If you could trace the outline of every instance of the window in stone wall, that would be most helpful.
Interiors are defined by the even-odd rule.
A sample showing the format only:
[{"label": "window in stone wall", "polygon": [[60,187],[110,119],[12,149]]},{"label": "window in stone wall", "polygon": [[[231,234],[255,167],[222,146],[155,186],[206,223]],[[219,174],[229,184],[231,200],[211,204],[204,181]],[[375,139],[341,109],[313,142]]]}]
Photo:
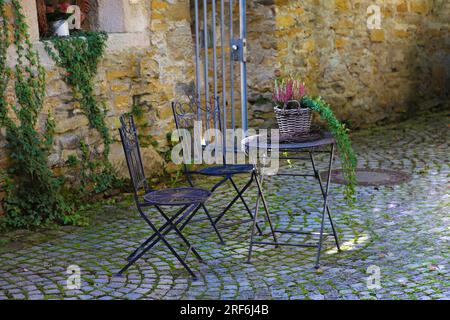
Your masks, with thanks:
[{"label": "window in stone wall", "polygon": [[78,30],[88,30],[95,29],[94,27],[96,23],[96,14],[97,0],[36,0],[36,4],[39,28],[39,33],[41,38],[50,36],[54,33],[55,29],[58,25],[58,20],[68,20],[69,26],[72,32]]},{"label": "window in stone wall", "polygon": [[[54,33],[53,22],[60,18],[67,18],[67,12],[71,13],[74,9],[73,5],[77,5],[79,9],[79,24],[71,26],[71,32],[75,32],[78,29],[89,31],[104,31],[110,33],[143,33],[147,31],[150,14],[150,0],[35,0],[37,12],[39,28],[39,34],[41,38],[48,37]],[[73,16],[69,20],[73,23]]]}]

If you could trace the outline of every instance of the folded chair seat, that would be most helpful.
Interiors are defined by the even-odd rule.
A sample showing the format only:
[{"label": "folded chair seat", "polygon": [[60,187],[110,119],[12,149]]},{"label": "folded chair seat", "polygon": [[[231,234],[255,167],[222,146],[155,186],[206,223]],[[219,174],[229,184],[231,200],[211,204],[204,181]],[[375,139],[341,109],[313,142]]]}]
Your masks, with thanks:
[{"label": "folded chair seat", "polygon": [[200,204],[205,202],[211,195],[210,191],[198,188],[173,188],[171,189],[159,190],[155,190],[145,194],[143,197],[146,204],[151,205],[158,205],[179,206],[196,204]]},{"label": "folded chair seat", "polygon": [[236,164],[232,164],[230,165],[224,165],[207,167],[196,171],[196,173],[204,175],[215,176],[223,176],[239,174],[251,173],[254,169],[254,166],[249,164],[249,165],[244,164],[242,165]]}]

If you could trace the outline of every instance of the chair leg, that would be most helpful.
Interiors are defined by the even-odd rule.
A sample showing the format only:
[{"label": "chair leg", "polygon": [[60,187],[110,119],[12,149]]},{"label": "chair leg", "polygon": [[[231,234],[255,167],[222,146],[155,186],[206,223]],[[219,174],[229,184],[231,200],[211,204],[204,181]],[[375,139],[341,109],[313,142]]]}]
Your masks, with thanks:
[{"label": "chair leg", "polygon": [[[170,228],[174,230],[177,234],[183,241],[188,247],[188,251],[190,249],[195,256],[200,262],[203,262],[203,260],[197,251],[181,232],[177,226],[173,222],[164,212],[159,206],[155,206],[160,213],[166,220],[170,225]],[[195,214],[198,210],[200,208],[201,204],[196,205],[198,206],[192,207],[191,211]],[[192,216],[190,212],[186,215],[190,215]]]},{"label": "chair leg", "polygon": [[223,217],[226,213],[234,204],[239,198],[243,194],[245,193],[248,188],[249,188],[253,181],[253,177],[252,175],[249,181],[242,189],[227,206],[222,212],[215,220],[216,225]]},{"label": "chair leg", "polygon": [[327,182],[324,193],[324,203],[321,222],[320,236],[318,246],[316,262],[315,268],[318,269],[320,268],[320,258],[322,246],[323,239],[324,227],[325,216],[327,211],[328,203],[329,188],[331,179],[331,173],[332,165],[334,154],[334,144],[332,144],[331,149],[329,162],[328,169]]},{"label": "chair leg", "polygon": [[[168,242],[161,234],[156,228],[152,228],[155,232],[157,235],[158,239],[154,240],[158,242],[160,241],[158,240],[162,240],[163,242],[176,258],[183,266],[193,278],[197,278],[195,274],[185,262],[183,259]],[[136,256],[125,266],[116,274],[120,276],[132,265],[154,246],[154,243],[146,248],[140,253]]]},{"label": "chair leg", "polygon": [[[133,253],[128,256],[126,260],[129,261],[131,261],[136,254],[140,251],[144,249],[156,236],[155,232],[151,237],[150,237],[137,248]],[[173,222],[181,213],[182,213],[189,207],[187,206],[185,206],[182,208],[171,218]],[[159,231],[162,232],[169,226],[169,222],[166,222],[163,226],[159,228]]]},{"label": "chair leg", "polygon": [[[202,207],[216,234],[221,244],[225,244],[225,243],[217,227],[217,226],[208,210],[204,204],[201,204]],[[187,173],[188,181],[191,187],[195,187],[191,177],[189,173]],[[213,189],[226,182],[226,179],[225,179],[216,184]]]},{"label": "chair leg", "polygon": [[[181,228],[179,228],[181,232],[189,222],[194,216],[198,210],[198,206],[193,212],[189,214],[187,218],[183,217],[181,217],[175,222],[173,223],[176,225],[180,224],[183,219],[186,219]],[[163,236],[165,236],[169,233],[172,228],[169,223],[170,222],[166,222],[161,228],[159,228],[160,232],[162,232]],[[156,239],[153,243],[148,246],[147,251],[153,247],[158,243],[160,239]],[[156,237],[156,234],[153,234],[146,242],[148,243]],[[171,218],[172,222],[181,214],[178,213]],[[168,226],[169,226],[169,228],[165,230],[164,229]],[[181,210],[178,212],[182,212],[185,210]],[[186,208],[187,206],[183,207]]]},{"label": "chair leg", "polygon": [[[250,209],[242,195],[241,193],[240,195],[240,191],[237,186],[233,179],[230,176],[230,182],[232,183],[233,187],[238,194],[247,211],[248,212],[251,219],[253,219],[253,215]],[[260,236],[262,235],[262,231],[257,222],[256,227],[258,232]]]},{"label": "chair leg", "polygon": [[[248,205],[243,197],[243,195],[250,186],[253,181],[253,176],[252,174],[250,181],[244,186],[242,190],[239,190],[236,184],[231,177],[227,177],[223,179],[219,182],[210,190],[212,193],[219,187],[228,180],[230,180],[237,194],[235,197],[219,215],[213,221],[212,217],[207,209],[205,205],[202,206],[216,233],[221,243],[224,244],[223,238],[218,230],[217,225],[224,216],[228,211],[235,203],[239,199],[242,201],[251,219],[253,219],[253,215]],[[191,177],[188,174],[188,181],[191,187],[195,187]],[[262,235],[262,230],[257,223],[256,227],[258,231],[259,235]]]},{"label": "chair leg", "polygon": [[213,186],[210,191],[212,193],[214,193],[217,188],[218,188],[222,185],[227,181],[228,181],[230,177],[228,176],[225,177]]},{"label": "chair leg", "polygon": [[[315,163],[313,151],[309,152],[313,170],[317,180],[318,180],[322,195],[323,199],[325,197],[325,193],[322,180],[321,178],[318,170]],[[327,210],[327,215],[330,222],[332,228],[333,234],[338,251],[341,251],[338,235],[337,230],[334,223],[329,206],[328,204],[326,208]],[[331,166],[330,169],[331,171]]]},{"label": "chair leg", "polygon": [[[142,217],[154,232],[154,236],[158,238],[154,240],[154,241],[145,248],[138,254],[131,259],[116,275],[120,276],[131,266],[137,261],[147,252],[157,244],[161,240],[176,258],[188,272],[193,278],[197,278],[195,274],[186,263],[184,260],[176,251],[165,238],[165,237],[172,228],[171,226],[162,234],[154,225],[142,211],[141,208],[138,208]],[[197,208],[194,213],[199,209]]]},{"label": "chair leg", "polygon": [[217,236],[218,237],[221,244],[225,244],[225,243],[220,233],[217,228],[216,224],[213,219],[208,210],[204,204],[201,205],[207,216],[207,217],[211,224]]}]

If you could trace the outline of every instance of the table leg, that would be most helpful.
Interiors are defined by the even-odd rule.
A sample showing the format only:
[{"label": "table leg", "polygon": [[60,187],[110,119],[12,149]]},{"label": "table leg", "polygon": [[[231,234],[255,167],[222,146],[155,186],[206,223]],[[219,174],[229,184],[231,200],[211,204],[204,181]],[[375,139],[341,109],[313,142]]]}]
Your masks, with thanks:
[{"label": "table leg", "polygon": [[[247,262],[247,263],[251,263],[251,259],[253,248],[254,239],[255,231],[257,223],[258,215],[259,211],[260,193],[258,192],[255,209],[255,212],[253,216],[253,222],[251,230],[250,240],[249,247]],[[258,181],[258,178],[257,175],[255,180]]]},{"label": "table leg", "polygon": [[[323,199],[325,197],[325,193],[322,180],[316,166],[314,158],[314,151],[309,151],[310,158],[314,172],[316,178],[319,182],[320,187]],[[327,203],[327,208],[326,206],[328,218],[330,222],[332,229],[336,245],[338,250],[340,251],[340,245],[336,227],[332,218],[331,212],[329,208],[329,205]],[[329,173],[331,170],[331,165],[330,168]]]},{"label": "table leg", "polygon": [[332,144],[331,149],[329,163],[328,168],[327,183],[325,187],[325,190],[323,194],[324,200],[324,204],[322,214],[321,224],[320,235],[318,246],[316,262],[315,268],[318,269],[320,268],[320,258],[322,246],[324,229],[325,216],[327,212],[328,204],[328,195],[331,178],[332,162],[333,162],[334,154],[334,144]]},{"label": "table leg", "polygon": [[270,215],[270,211],[269,209],[263,193],[263,176],[261,176],[261,181],[259,181],[258,177],[256,172],[254,172],[255,178],[260,196],[263,203],[264,208],[265,212],[271,231],[273,239],[276,244],[276,247],[278,247],[276,234],[275,231]]},{"label": "table leg", "polygon": [[250,263],[253,249],[255,230],[257,227],[257,221],[259,210],[259,204],[260,200],[262,201],[267,219],[269,224],[274,242],[275,247],[278,247],[278,242],[273,224],[270,216],[270,212],[262,190],[263,180],[263,175],[260,181],[256,169],[253,173],[257,186],[258,190],[258,194],[256,204],[254,218],[252,227],[251,232],[249,248],[247,263]]}]

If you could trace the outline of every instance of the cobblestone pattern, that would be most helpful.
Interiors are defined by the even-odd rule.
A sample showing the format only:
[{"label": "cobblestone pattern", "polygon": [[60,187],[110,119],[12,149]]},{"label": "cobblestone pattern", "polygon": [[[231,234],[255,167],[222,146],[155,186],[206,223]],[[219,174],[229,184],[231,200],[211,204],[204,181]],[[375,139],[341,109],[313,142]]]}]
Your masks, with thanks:
[{"label": "cobblestone pattern", "polygon": [[[252,264],[245,264],[249,237],[249,224],[223,230],[226,245],[220,245],[207,222],[191,224],[185,233],[196,246],[206,262],[200,265],[193,257],[188,261],[200,278],[194,282],[162,245],[150,252],[122,277],[113,276],[125,262],[125,258],[137,244],[149,235],[149,230],[137,215],[130,215],[134,208],[105,207],[105,215],[112,210],[124,210],[123,218],[58,237],[51,241],[0,254],[0,299],[262,299],[450,299],[450,284],[448,274],[450,266],[450,217],[448,187],[449,167],[448,160],[449,128],[444,113],[390,127],[361,132],[353,136],[354,144],[360,160],[359,167],[399,169],[413,174],[410,182],[392,187],[358,187],[358,207],[351,209],[344,204],[340,193],[342,186],[334,185],[331,204],[344,250],[339,253],[334,249],[332,238],[326,240],[322,257],[322,268],[318,273],[313,267],[316,250],[308,248],[289,248],[257,247]],[[318,187],[301,178],[285,178],[272,178],[266,185],[266,190],[277,226],[313,231],[318,230],[320,205]],[[80,265],[82,283],[80,291],[66,289],[67,266]],[[225,187],[209,201],[209,207],[216,213],[232,197]],[[368,270],[371,265],[380,267],[380,289],[367,288]],[[246,217],[238,205],[226,220],[237,220]],[[306,163],[298,163],[299,168],[309,169]],[[246,198],[254,202],[254,191]],[[156,219],[156,212],[150,215]]]}]

